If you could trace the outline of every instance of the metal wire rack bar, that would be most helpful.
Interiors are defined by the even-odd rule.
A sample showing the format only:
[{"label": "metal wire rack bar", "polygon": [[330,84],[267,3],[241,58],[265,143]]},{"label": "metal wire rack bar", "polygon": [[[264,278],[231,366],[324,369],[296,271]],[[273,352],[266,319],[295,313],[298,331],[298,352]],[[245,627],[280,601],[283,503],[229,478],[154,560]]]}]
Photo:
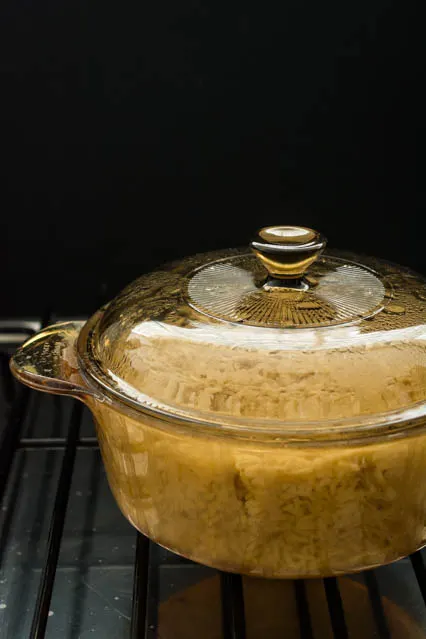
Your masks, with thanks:
[{"label": "metal wire rack bar", "polygon": [[222,617],[223,635],[224,639],[245,639],[246,634],[245,623],[244,598],[242,579],[240,575],[232,574],[221,572],[221,589]]},{"label": "metal wire rack bar", "polygon": [[373,571],[367,571],[365,574],[365,581],[369,594],[378,633],[379,639],[391,639],[390,633],[383,608],[382,602],[376,577]]},{"label": "metal wire rack bar", "polygon": [[[58,450],[62,450],[66,445],[67,439],[58,437],[44,437],[42,438],[21,438],[18,444],[18,448],[26,450],[40,449],[51,450],[49,449]],[[83,437],[78,439],[76,444],[77,448],[98,448],[98,440],[94,437]]]},{"label": "metal wire rack bar", "polygon": [[142,535],[138,533],[137,538],[135,560],[133,592],[130,639],[139,639],[146,635],[148,585],[149,565],[149,549],[150,543],[148,539]]},{"label": "metal wire rack bar", "polygon": [[39,589],[29,639],[42,639],[45,635],[50,604],[56,571],[67,508],[75,458],[77,445],[83,410],[82,404],[76,402],[73,408],[64,454],[52,516],[47,545],[47,552],[44,567],[39,586]]},{"label": "metal wire rack bar", "polygon": [[417,580],[423,599],[426,605],[426,570],[424,560],[422,554],[419,552],[413,554],[410,558],[414,571]]},{"label": "metal wire rack bar", "polygon": [[27,410],[30,395],[30,391],[27,387],[20,389],[12,408],[11,413],[0,441],[0,503],[2,502],[13,461],[15,452],[19,444],[19,438],[20,434]]},{"label": "metal wire rack bar", "polygon": [[[11,414],[0,441],[0,504],[2,503],[6,486],[16,450],[19,444],[19,440],[25,417],[27,412],[30,395],[30,391],[28,387],[21,387],[13,403]],[[47,324],[51,315],[48,310],[44,317],[40,322],[20,322],[18,326],[14,329],[12,321],[2,320],[0,323],[0,330],[3,337],[11,336],[9,344],[16,344],[16,333],[26,338],[30,337],[39,327]],[[13,394],[11,383],[13,383],[10,371],[6,366],[3,357],[2,373],[6,380],[5,387],[7,396]]]},{"label": "metal wire rack bar", "polygon": [[336,578],[328,578],[324,580],[324,585],[333,632],[336,639],[346,639],[349,637],[344,613],[343,605],[337,580]]},{"label": "metal wire rack bar", "polygon": [[313,639],[313,632],[305,584],[301,579],[294,582],[296,602],[298,613],[300,632],[301,639]]}]

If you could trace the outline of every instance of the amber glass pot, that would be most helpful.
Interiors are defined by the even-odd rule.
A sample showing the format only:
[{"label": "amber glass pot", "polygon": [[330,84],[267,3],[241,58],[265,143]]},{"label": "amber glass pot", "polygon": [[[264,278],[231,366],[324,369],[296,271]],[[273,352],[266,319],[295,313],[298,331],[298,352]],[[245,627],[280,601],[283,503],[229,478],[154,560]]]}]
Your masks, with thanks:
[{"label": "amber glass pot", "polygon": [[285,578],[328,576],[357,571],[395,560],[425,545],[426,493],[426,285],[419,275],[379,260],[325,251],[325,237],[308,228],[281,226],[262,229],[248,248],[193,256],[138,279],[85,323],[66,323],[46,328],[27,341],[16,353],[10,366],[18,379],[32,387],[52,393],[71,395],[85,402],[94,414],[103,459],[111,488],[122,512],[136,528],[162,545],[193,560],[225,570],[268,577]]}]

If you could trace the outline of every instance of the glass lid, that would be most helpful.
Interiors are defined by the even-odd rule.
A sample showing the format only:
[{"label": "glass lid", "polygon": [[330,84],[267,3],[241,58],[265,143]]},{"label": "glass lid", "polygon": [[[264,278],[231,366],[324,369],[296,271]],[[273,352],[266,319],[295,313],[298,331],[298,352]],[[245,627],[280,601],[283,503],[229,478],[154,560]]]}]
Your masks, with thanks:
[{"label": "glass lid", "polygon": [[192,256],[139,278],[89,320],[79,340],[80,357],[87,376],[108,395],[137,409],[184,420],[241,428],[303,431],[304,427],[316,430],[387,423],[422,417],[426,412],[426,283],[422,277],[400,267],[374,259],[325,250],[326,240],[320,233],[303,227],[275,226],[261,229],[247,249],[234,249]]}]

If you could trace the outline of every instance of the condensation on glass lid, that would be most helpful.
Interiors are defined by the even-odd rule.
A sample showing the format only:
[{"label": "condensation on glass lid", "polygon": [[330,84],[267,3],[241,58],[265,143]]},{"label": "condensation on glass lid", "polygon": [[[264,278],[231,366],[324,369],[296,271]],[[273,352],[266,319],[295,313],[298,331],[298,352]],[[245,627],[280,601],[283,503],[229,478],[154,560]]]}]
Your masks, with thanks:
[{"label": "condensation on glass lid", "polygon": [[318,338],[319,330],[305,331],[307,340],[294,340],[295,332],[245,327],[203,326],[188,328],[164,325],[159,322],[145,322],[134,328],[121,348],[117,343],[108,362],[109,375],[119,389],[146,406],[202,412],[205,420],[212,414],[241,418],[256,418],[264,420],[303,421],[331,420],[391,411],[423,401],[426,397],[426,326],[414,327],[392,331],[362,334],[357,327],[339,328]]},{"label": "condensation on glass lid", "polygon": [[146,321],[140,323],[132,328],[127,337],[126,342],[130,349],[143,345],[145,340],[162,339],[175,339],[179,341],[199,343],[251,350],[285,350],[308,351],[314,350],[364,346],[369,347],[384,343],[399,343],[426,340],[426,324],[417,325],[399,329],[366,332],[358,325],[335,327],[331,331],[305,328],[302,335],[290,329],[277,331],[273,328],[266,328],[242,326],[235,324],[207,324],[203,322],[193,322],[190,328],[181,327],[158,321]]}]

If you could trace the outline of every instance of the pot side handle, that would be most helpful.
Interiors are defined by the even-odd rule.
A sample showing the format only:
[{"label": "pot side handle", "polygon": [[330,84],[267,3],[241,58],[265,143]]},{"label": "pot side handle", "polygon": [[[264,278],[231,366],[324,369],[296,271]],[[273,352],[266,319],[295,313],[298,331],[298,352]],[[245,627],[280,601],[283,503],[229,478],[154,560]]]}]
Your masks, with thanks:
[{"label": "pot side handle", "polygon": [[11,358],[10,367],[13,374],[18,380],[32,388],[53,394],[70,395],[82,399],[89,395],[94,395],[93,391],[87,386],[80,374],[76,350],[76,340],[85,322],[65,322],[50,326],[40,331],[27,340],[15,353]]}]

